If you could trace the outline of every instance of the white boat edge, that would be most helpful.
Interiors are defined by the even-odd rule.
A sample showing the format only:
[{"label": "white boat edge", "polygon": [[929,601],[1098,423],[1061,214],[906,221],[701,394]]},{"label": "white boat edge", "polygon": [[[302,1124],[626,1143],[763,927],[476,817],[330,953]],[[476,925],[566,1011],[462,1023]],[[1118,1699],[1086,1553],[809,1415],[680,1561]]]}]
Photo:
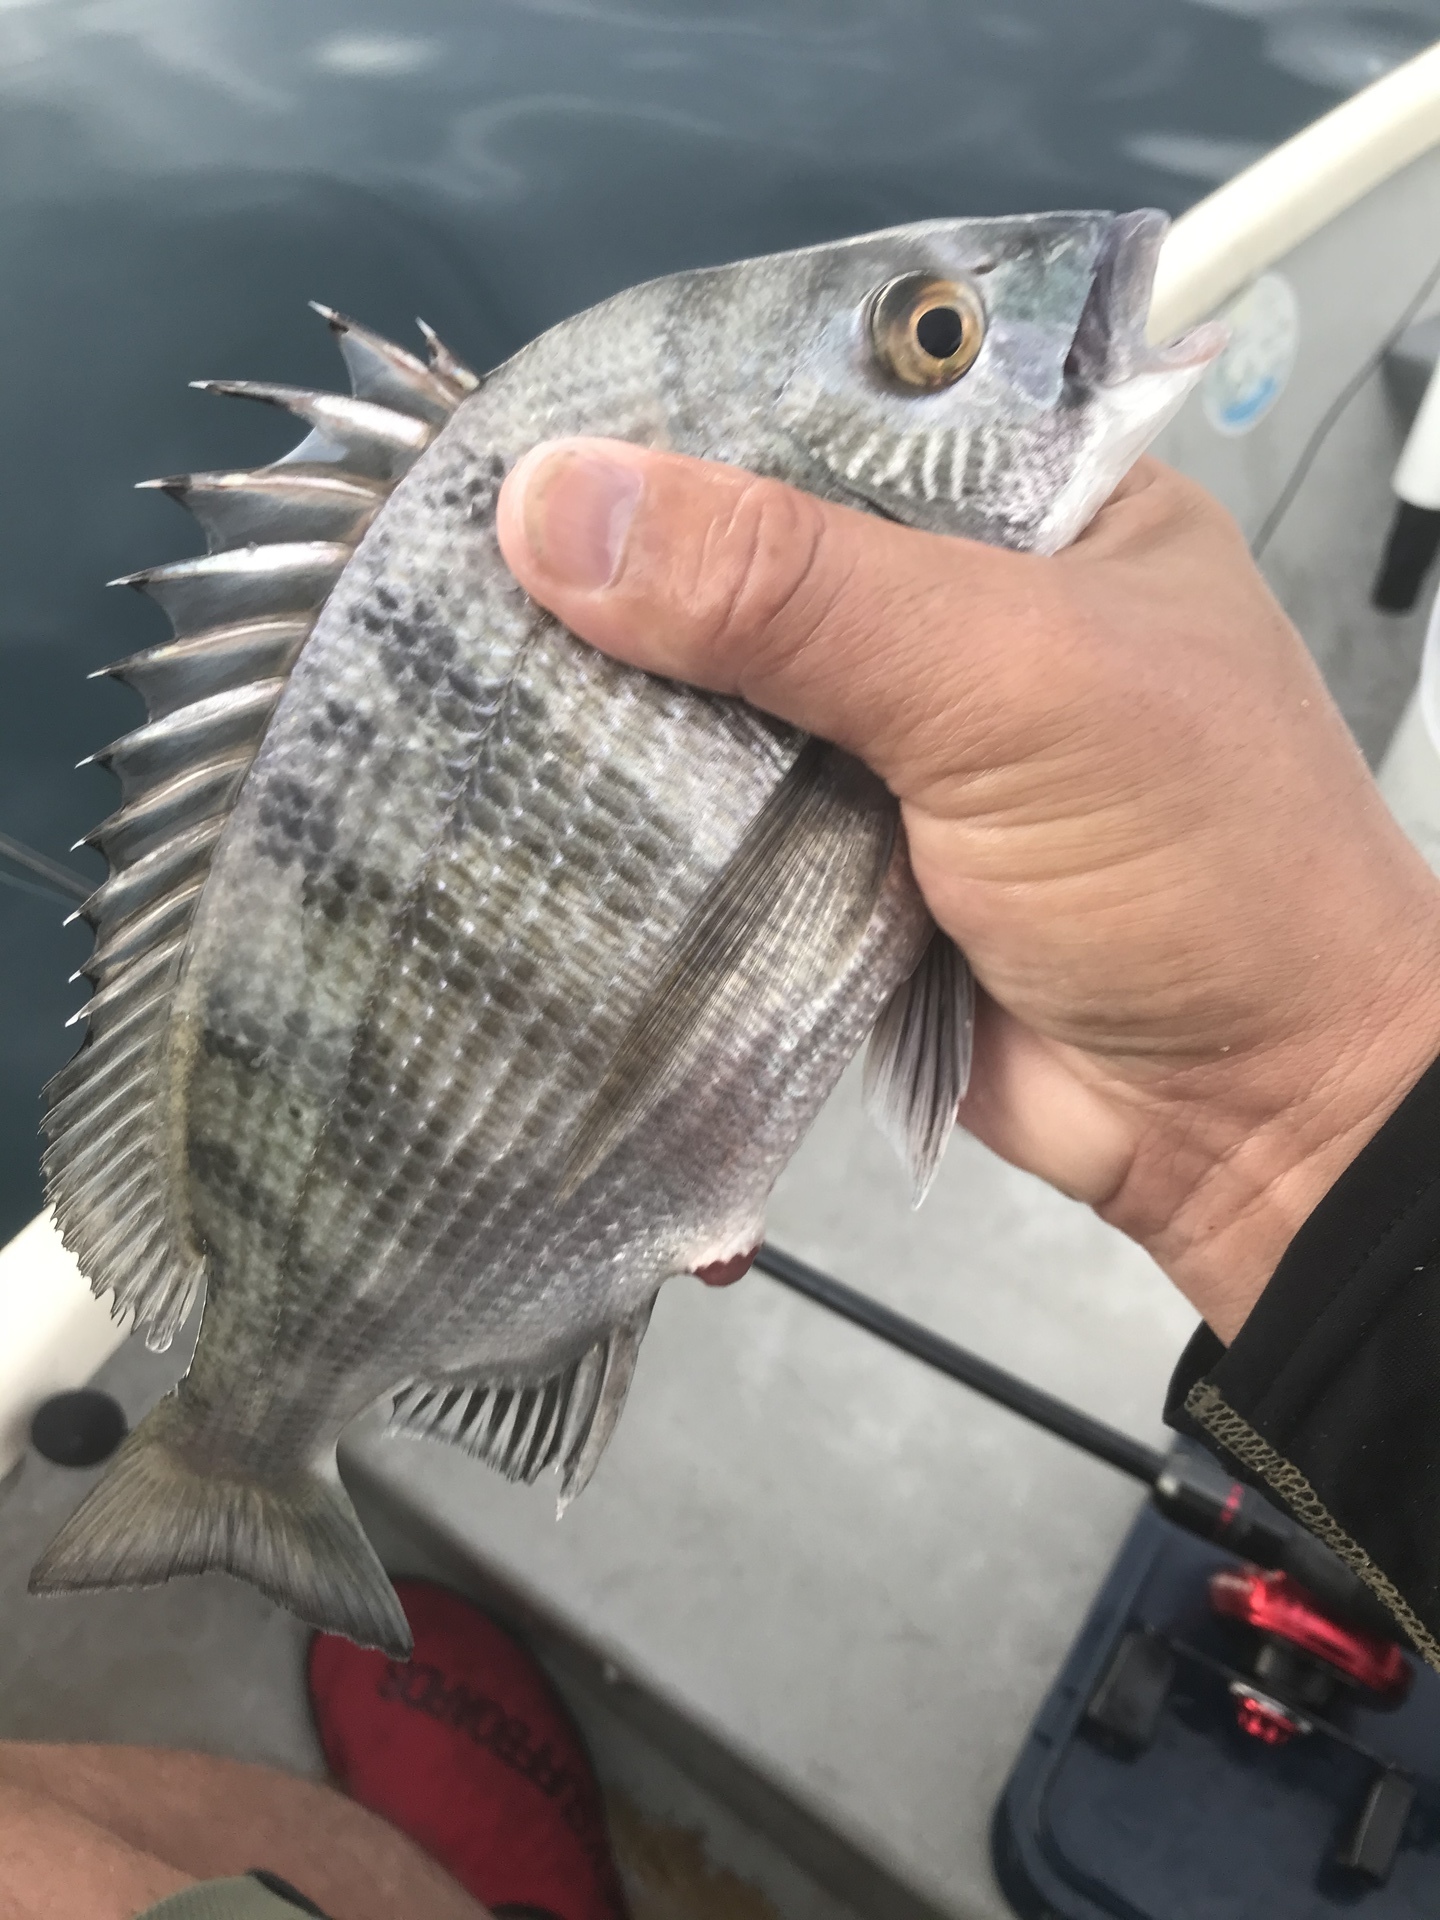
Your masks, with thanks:
[{"label": "white boat edge", "polygon": [[[1150,319],[1152,337],[1166,339],[1214,312],[1245,285],[1342,212],[1440,142],[1440,47],[1439,42],[1306,127],[1202,200],[1174,223],[1162,250]],[[33,1411],[47,1396],[85,1384],[129,1334],[129,1316],[115,1322],[105,1301],[96,1299],[46,1212],[34,1217],[0,1253],[0,1480],[24,1454]]]},{"label": "white boat edge", "polygon": [[1152,338],[1162,342],[1213,313],[1234,294],[1325,225],[1440,142],[1440,45],[1439,41],[1315,121],[1244,169],[1178,218],[1164,242],[1153,294],[1149,328]]},{"label": "white boat edge", "polygon": [[0,1252],[0,1480],[11,1470],[27,1448],[30,1422],[37,1407],[50,1395],[84,1385],[129,1334],[129,1316],[113,1321],[106,1304],[95,1298],[47,1211],[33,1218]]}]

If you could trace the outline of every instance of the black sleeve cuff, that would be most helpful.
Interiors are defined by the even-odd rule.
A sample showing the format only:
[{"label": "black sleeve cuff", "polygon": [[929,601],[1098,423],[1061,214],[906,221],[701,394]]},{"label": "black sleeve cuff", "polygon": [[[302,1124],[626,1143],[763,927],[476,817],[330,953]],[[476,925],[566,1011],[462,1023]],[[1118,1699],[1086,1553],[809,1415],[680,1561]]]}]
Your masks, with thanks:
[{"label": "black sleeve cuff", "polygon": [[1171,1384],[1165,1418],[1177,1429],[1223,1449],[1247,1479],[1282,1498],[1300,1520],[1368,1580],[1430,1663],[1440,1666],[1440,1065],[1437,1060],[1322,1200],[1294,1238],[1238,1336],[1228,1350],[1203,1326],[1185,1350]]}]

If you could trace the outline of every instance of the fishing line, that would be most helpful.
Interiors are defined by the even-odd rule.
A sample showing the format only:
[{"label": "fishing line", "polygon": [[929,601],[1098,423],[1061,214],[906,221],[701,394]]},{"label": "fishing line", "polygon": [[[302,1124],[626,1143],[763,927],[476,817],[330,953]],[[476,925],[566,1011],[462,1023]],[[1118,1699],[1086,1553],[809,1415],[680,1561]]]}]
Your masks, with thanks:
[{"label": "fishing line", "polygon": [[0,881],[22,892],[55,895],[71,901],[85,901],[95,890],[93,885],[71,869],[51,859],[4,833],[0,833],[0,855],[27,869],[45,884],[41,887],[0,870]]},{"label": "fishing line", "polygon": [[1384,361],[1385,357],[1414,319],[1440,280],[1440,258],[1437,258],[1418,290],[1379,345],[1342,389],[1318,422],[1270,511],[1251,544],[1251,557],[1259,560],[1292,504],[1331,432],[1351,402]]},{"label": "fishing line", "polygon": [[17,892],[53,903],[63,900],[68,902],[70,895],[61,895],[59,891],[50,884],[27,881],[0,868],[0,885]]}]

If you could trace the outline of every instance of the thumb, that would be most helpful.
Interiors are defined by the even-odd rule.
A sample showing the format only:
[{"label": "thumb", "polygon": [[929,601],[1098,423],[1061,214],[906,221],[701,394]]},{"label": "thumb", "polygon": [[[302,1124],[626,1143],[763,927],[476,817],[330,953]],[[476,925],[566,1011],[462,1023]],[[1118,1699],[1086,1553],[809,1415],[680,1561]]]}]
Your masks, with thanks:
[{"label": "thumb", "polygon": [[522,458],[505,482],[497,514],[502,554],[522,586],[579,636],[632,666],[742,698],[861,756],[906,799],[956,765],[956,715],[975,711],[974,684],[984,656],[985,606],[1005,602],[1008,650],[1016,652],[1016,589],[1029,586],[1028,557],[920,533],[724,465],[599,439],[544,442]]}]

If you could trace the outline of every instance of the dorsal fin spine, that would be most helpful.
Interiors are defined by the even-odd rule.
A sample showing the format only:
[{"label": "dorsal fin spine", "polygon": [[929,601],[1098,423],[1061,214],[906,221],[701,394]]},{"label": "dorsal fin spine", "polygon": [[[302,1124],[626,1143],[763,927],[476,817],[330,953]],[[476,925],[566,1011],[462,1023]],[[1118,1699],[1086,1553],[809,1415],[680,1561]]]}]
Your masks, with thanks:
[{"label": "dorsal fin spine", "polygon": [[298,541],[213,553],[132,573],[110,584],[132,587],[158,602],[171,621],[176,637],[182,640],[217,626],[283,615],[316,615],[354,549],[337,541]]},{"label": "dorsal fin spine", "polygon": [[349,373],[354,397],[389,406],[433,426],[442,425],[454,408],[456,395],[448,382],[415,356],[329,308],[312,301],[312,308],[326,321],[337,340]]},{"label": "dorsal fin spine", "polygon": [[104,1022],[92,1032],[88,1045],[91,1051],[106,1047],[115,1050],[121,1041],[132,1035],[143,1025],[148,1026],[153,1013],[167,998],[167,983],[162,979],[149,983],[149,990],[133,1002],[125,1006],[114,1018]]},{"label": "dorsal fin spine", "polygon": [[224,823],[217,815],[184,830],[118,870],[82,904],[81,915],[102,938],[109,927],[117,926],[205,866]]},{"label": "dorsal fin spine", "polygon": [[417,327],[426,341],[431,371],[452,389],[457,403],[481,385],[481,378],[455,356],[434,331],[423,319],[417,317]]},{"label": "dorsal fin spine", "polygon": [[93,1032],[101,1018],[108,1020],[157,977],[178,961],[183,941],[177,938],[168,943],[160,944],[134,961],[114,977],[106,987],[96,992],[79,1011],[79,1016],[87,1020]]},{"label": "dorsal fin spine", "polygon": [[238,690],[263,678],[285,679],[313,623],[311,617],[304,615],[268,618],[209,629],[180,640],[173,640],[123,659],[102,671],[132,688],[146,703],[148,722],[156,722],[214,695]]},{"label": "dorsal fin spine", "polygon": [[178,959],[177,942],[172,940],[131,962],[117,974],[104,990],[96,994],[67,1022],[67,1026],[84,1021],[92,1035],[111,1030],[120,1018],[133,1006],[159,988],[168,984],[168,976]]},{"label": "dorsal fin spine", "polygon": [[282,408],[308,423],[313,431],[293,452],[274,464],[279,466],[325,461],[342,462],[360,475],[393,483],[402,477],[433,437],[435,428],[411,416],[369,401],[272,383],[212,380],[191,382],[197,389],[230,397],[250,399]]},{"label": "dorsal fin spine", "polygon": [[202,526],[211,555],[248,545],[311,540],[337,541],[353,548],[389,491],[383,482],[348,474],[331,465],[288,463],[255,470],[199,473],[139,484],[162,490],[188,510]]},{"label": "dorsal fin spine", "polygon": [[157,942],[186,927],[203,885],[203,877],[165,896],[153,906],[129,920],[99,941],[86,966],[86,975],[98,984],[103,984],[123,966]]},{"label": "dorsal fin spine", "polygon": [[69,1094],[83,1079],[105,1067],[113,1068],[128,1062],[151,1043],[154,1034],[149,1022],[141,1022],[138,1029],[127,1020],[104,1037],[87,1042],[75,1059],[59,1072],[48,1085],[56,1091],[57,1099]]},{"label": "dorsal fin spine", "polygon": [[119,780],[126,806],[139,794],[166,782],[198,762],[242,746],[254,748],[286,683],[277,677],[207,698],[157,721],[136,729],[92,756],[93,763],[109,767]]},{"label": "dorsal fin spine", "polygon": [[213,812],[227,815],[253,756],[243,747],[204,761],[142,792],[93,830],[86,843],[98,848],[116,870],[190,822],[208,818]]}]

